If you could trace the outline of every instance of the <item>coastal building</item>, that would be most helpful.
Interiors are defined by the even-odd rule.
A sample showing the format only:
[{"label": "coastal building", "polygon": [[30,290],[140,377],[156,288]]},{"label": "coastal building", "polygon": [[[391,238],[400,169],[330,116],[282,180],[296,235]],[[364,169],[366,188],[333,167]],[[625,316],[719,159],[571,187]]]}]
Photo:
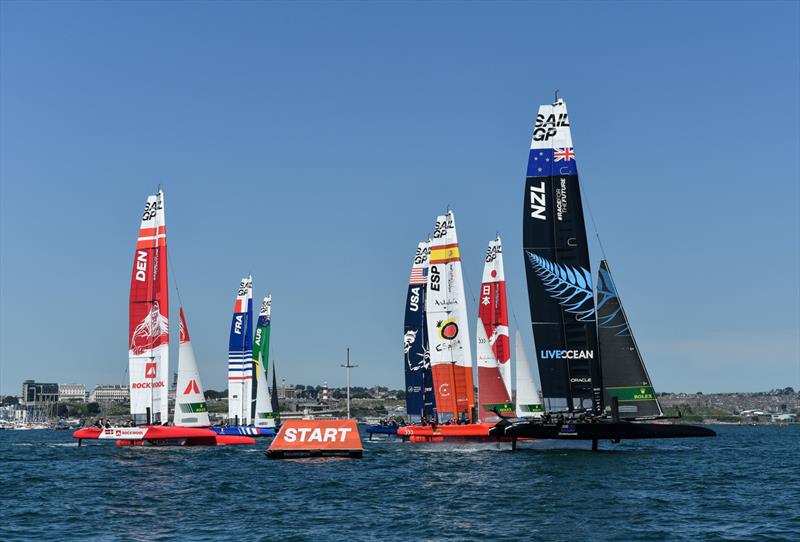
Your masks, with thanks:
[{"label": "coastal building", "polygon": [[129,389],[127,385],[111,384],[98,384],[91,393],[89,397],[89,402],[125,402],[129,401]]},{"label": "coastal building", "polygon": [[61,401],[84,402],[86,399],[86,389],[84,385],[71,383],[72,384],[58,384],[58,400]]},{"label": "coastal building", "polygon": [[24,405],[35,405],[43,403],[54,403],[59,401],[59,385],[56,383],[40,383],[33,380],[24,380],[22,387],[22,395],[20,403]]},{"label": "coastal building", "polygon": [[294,399],[297,395],[297,391],[295,385],[289,385],[283,384],[277,391],[278,399],[284,400],[287,399]]}]

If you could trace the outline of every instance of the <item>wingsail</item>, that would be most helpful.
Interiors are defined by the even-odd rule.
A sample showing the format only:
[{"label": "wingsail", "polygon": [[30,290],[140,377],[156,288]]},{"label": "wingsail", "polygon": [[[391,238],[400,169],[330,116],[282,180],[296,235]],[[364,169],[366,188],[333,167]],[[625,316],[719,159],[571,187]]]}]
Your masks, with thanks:
[{"label": "wingsail", "polygon": [[277,414],[274,410],[268,382],[269,356],[269,348],[271,325],[271,312],[272,298],[271,294],[263,299],[255,331],[253,355],[253,363],[256,374],[256,398],[254,424],[257,427],[275,427],[275,419]]},{"label": "wingsail", "polygon": [[233,312],[229,342],[228,371],[228,417],[231,422],[246,425],[251,424],[252,414],[252,384],[253,372],[252,349],[252,322],[253,318],[252,295],[252,277],[248,276],[242,279],[239,286]]},{"label": "wingsail", "polygon": [[542,403],[540,397],[525,350],[521,334],[517,331],[515,341],[516,375],[516,415],[519,417],[534,417],[541,416],[543,412]]},{"label": "wingsail", "polygon": [[419,421],[422,417],[431,418],[434,414],[435,405],[426,321],[426,296],[428,269],[428,257],[430,250],[430,242],[420,242],[417,248],[412,266],[408,289],[405,314],[403,343],[406,392],[406,407],[409,418],[414,421]]},{"label": "wingsail", "polygon": [[175,409],[173,421],[175,426],[194,427],[209,427],[210,423],[207,406],[204,394],[204,389],[201,381],[182,306],[180,312],[180,336]]}]

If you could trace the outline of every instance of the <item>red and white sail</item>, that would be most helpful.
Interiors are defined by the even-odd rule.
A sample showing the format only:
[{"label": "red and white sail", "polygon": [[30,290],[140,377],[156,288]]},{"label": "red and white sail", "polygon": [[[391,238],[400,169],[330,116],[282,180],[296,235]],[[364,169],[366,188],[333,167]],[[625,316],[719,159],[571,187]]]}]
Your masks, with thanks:
[{"label": "red and white sail", "polygon": [[503,267],[502,244],[499,236],[489,243],[485,260],[480,296],[478,300],[477,343],[476,349],[478,370],[478,397],[481,421],[498,421],[500,417],[493,411],[514,412],[511,397],[510,346],[505,281]]},{"label": "red and white sail", "polygon": [[472,420],[472,413],[474,406],[474,396],[471,347],[459,249],[453,213],[437,216],[430,254],[427,293],[425,301],[431,365],[433,376],[436,409],[440,422],[454,417]]},{"label": "red and white sail", "polygon": [[183,308],[180,308],[180,338],[176,394],[175,400],[174,425],[188,427],[208,427],[210,423],[204,392],[184,315]]},{"label": "red and white sail", "polygon": [[169,372],[168,360],[169,324],[167,258],[164,199],[163,191],[148,197],[143,213],[136,247],[131,282],[129,310],[129,360],[130,406],[131,414],[137,424],[148,423],[148,411],[153,424],[165,423],[168,419],[167,385]]}]

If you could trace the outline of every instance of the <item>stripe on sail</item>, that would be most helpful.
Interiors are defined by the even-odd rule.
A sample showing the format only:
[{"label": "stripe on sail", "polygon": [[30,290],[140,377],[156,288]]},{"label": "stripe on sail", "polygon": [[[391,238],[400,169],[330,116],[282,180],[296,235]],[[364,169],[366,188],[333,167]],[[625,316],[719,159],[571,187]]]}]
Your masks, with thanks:
[{"label": "stripe on sail", "polygon": [[490,242],[486,254],[481,288],[478,304],[477,338],[476,355],[478,370],[478,399],[481,421],[498,421],[500,417],[493,411],[506,412],[513,412],[514,408],[511,399],[510,374],[510,348],[508,332],[508,317],[501,241],[499,237]]},{"label": "stripe on sail", "polygon": [[602,408],[602,386],[599,364],[594,298],[580,189],[566,105],[560,99],[553,104],[540,106],[531,142],[524,199],[523,242],[530,308],[542,389],[546,408],[551,411],[574,410],[590,410],[600,412]]},{"label": "stripe on sail", "polygon": [[418,244],[412,266],[408,289],[404,325],[404,365],[406,392],[406,408],[409,418],[418,422],[422,417],[433,418],[435,404],[426,323],[426,313],[425,309],[428,257],[430,250],[430,242],[423,242]]},{"label": "stripe on sail", "polygon": [[168,421],[168,400],[167,396],[169,368],[168,360],[169,324],[167,257],[165,217],[163,191],[148,196],[141,220],[134,258],[129,301],[129,362],[130,412],[136,424],[143,424],[148,422],[147,412],[150,411],[150,422],[156,424]]},{"label": "stripe on sail", "polygon": [[[437,216],[431,247],[427,290],[425,304],[427,316],[427,327],[437,415],[441,421],[453,418],[465,418],[471,421],[475,402],[474,395],[470,339],[457,237],[453,213],[449,211],[446,215]],[[438,254],[437,259],[432,258],[434,254]]]},{"label": "stripe on sail", "polygon": [[252,296],[252,277],[248,276],[242,279],[237,292],[231,326],[229,342],[228,377],[228,418],[232,421],[238,420],[242,424],[249,424],[252,417],[252,380],[253,374],[252,349],[252,326],[253,317]]},{"label": "stripe on sail", "polygon": [[182,306],[179,312],[180,338],[175,408],[173,421],[175,426],[194,427],[206,427],[211,425],[209,418],[207,405],[205,400],[204,391],[192,346],[190,340],[189,333]]}]

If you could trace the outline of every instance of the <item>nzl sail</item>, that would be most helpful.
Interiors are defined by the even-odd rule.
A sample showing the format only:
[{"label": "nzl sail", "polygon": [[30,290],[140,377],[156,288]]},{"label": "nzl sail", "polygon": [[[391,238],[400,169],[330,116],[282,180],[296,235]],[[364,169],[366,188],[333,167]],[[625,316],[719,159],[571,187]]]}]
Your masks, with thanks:
[{"label": "nzl sail", "polygon": [[602,410],[601,380],[597,340],[595,305],[579,183],[566,104],[560,99],[551,105],[540,105],[531,142],[524,199],[523,242],[531,316],[545,407],[551,411],[591,410],[598,413]]},{"label": "nzl sail", "polygon": [[168,323],[168,285],[166,235],[163,191],[148,197],[142,217],[135,253],[131,282],[129,312],[129,358],[130,412],[136,424],[152,423],[157,424],[166,423],[168,419],[167,379],[169,374],[168,359],[169,328]]},{"label": "nzl sail", "polygon": [[597,310],[599,345],[602,362],[602,373],[606,407],[611,404],[611,397],[617,397],[619,404],[619,412],[622,417],[655,417],[663,414],[628,321],[606,260],[602,260],[600,265],[597,288]]},{"label": "nzl sail", "polygon": [[422,417],[431,418],[434,414],[434,400],[433,387],[426,322],[425,304],[428,269],[428,257],[430,250],[430,242],[423,242],[418,244],[412,267],[408,288],[404,327],[404,357],[407,413],[410,419],[418,422]]},{"label": "nzl sail", "polygon": [[210,426],[208,411],[203,388],[190,339],[189,334],[182,306],[180,312],[180,338],[178,368],[174,420],[174,425],[188,427],[206,427]]},{"label": "nzl sail", "polygon": [[471,423],[474,406],[474,396],[471,349],[459,249],[453,212],[437,216],[429,259],[429,271],[426,303],[428,336],[437,414],[440,421],[455,418],[468,419]]},{"label": "nzl sail", "polygon": [[511,396],[510,348],[506,294],[506,288],[503,267],[502,244],[499,236],[490,242],[486,254],[482,283],[478,304],[477,341],[476,352],[478,371],[478,397],[481,421],[498,421],[498,417],[494,410],[502,412],[514,412]]},{"label": "nzl sail", "polygon": [[229,401],[228,414],[229,420],[233,423],[237,422],[246,425],[251,422],[252,404],[252,380],[253,372],[252,349],[252,322],[253,318],[252,295],[252,278],[249,276],[242,279],[238,290],[233,312],[229,343],[228,380],[228,397]]},{"label": "nzl sail", "polygon": [[263,299],[255,331],[253,355],[253,364],[256,375],[256,398],[254,424],[257,427],[275,427],[275,420],[277,413],[274,411],[270,394],[268,380],[270,331],[271,327],[271,307],[272,299],[270,295]]},{"label": "nzl sail", "polygon": [[534,417],[541,416],[543,412],[542,404],[525,351],[521,335],[517,331],[515,340],[516,376],[516,415],[519,417]]}]

